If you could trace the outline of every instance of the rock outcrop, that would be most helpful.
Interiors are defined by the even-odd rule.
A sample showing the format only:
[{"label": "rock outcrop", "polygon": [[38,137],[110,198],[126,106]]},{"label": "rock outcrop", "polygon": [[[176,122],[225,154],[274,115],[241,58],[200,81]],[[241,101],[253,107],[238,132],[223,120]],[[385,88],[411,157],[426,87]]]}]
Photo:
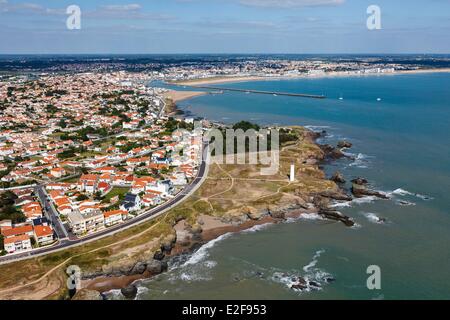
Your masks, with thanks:
[{"label": "rock outcrop", "polygon": [[72,298],[71,300],[103,300],[103,298],[101,294],[98,291],[85,289],[80,289],[82,290],[78,290]]},{"label": "rock outcrop", "polygon": [[132,284],[126,287],[121,289],[121,292],[124,297],[128,299],[134,299],[136,296],[138,291],[136,286]]},{"label": "rock outcrop", "polygon": [[328,144],[324,144],[326,145],[319,145],[319,146],[325,154],[326,156],[326,158],[333,159],[339,159],[345,157],[345,154],[338,148],[336,148]]},{"label": "rock outcrop", "polygon": [[160,261],[164,259],[165,255],[161,250],[159,250],[155,252],[153,256],[153,259],[158,260]]},{"label": "rock outcrop", "polygon": [[342,184],[346,182],[346,181],[342,173],[338,171],[336,171],[332,176],[330,180],[334,181],[334,182]]},{"label": "rock outcrop", "polygon": [[129,271],[129,275],[133,275],[142,274],[146,271],[146,267],[147,267],[145,263],[141,262],[137,262],[130,272]]},{"label": "rock outcrop", "polygon": [[332,220],[339,221],[345,224],[346,226],[351,227],[355,225],[354,221],[349,217],[344,215],[341,213],[335,210],[329,209],[323,209],[319,210],[318,214],[327,219]]},{"label": "rock outcrop", "polygon": [[357,178],[353,180],[352,181],[352,192],[355,197],[360,198],[367,196],[374,196],[383,199],[389,199],[389,197],[385,194],[379,191],[377,191],[371,190],[367,188],[367,180],[363,178]]},{"label": "rock outcrop", "polygon": [[267,209],[268,214],[273,218],[275,219],[284,220],[285,218],[285,211],[275,206],[269,206]]},{"label": "rock outcrop", "polygon": [[243,208],[243,212],[246,214],[249,219],[254,220],[260,220],[262,217],[262,212],[253,207],[247,206]]},{"label": "rock outcrop", "polygon": [[163,239],[161,243],[161,251],[164,253],[170,254],[176,242],[176,238],[177,239],[175,234],[170,234]]},{"label": "rock outcrop", "polygon": [[164,270],[164,264],[162,261],[153,259],[150,259],[146,264],[146,271],[150,273],[152,275],[157,275],[163,272]]},{"label": "rock outcrop", "polygon": [[322,197],[340,201],[351,201],[352,199],[352,197],[346,194],[341,191],[333,191],[329,190],[331,191],[324,191],[318,194]]},{"label": "rock outcrop", "polygon": [[345,140],[343,140],[338,142],[337,147],[341,149],[346,148],[351,148],[353,146],[352,143],[349,142]]}]

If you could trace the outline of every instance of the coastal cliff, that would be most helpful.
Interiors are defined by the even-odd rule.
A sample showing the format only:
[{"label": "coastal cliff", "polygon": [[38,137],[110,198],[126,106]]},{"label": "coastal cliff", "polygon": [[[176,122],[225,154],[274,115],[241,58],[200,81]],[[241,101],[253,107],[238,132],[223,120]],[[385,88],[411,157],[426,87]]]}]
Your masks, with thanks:
[{"label": "coastal cliff", "polygon": [[[278,172],[270,176],[260,176],[261,165],[234,165],[214,163],[210,165],[208,177],[199,189],[182,203],[157,218],[103,239],[67,250],[28,260],[26,264],[18,262],[0,267],[3,275],[14,274],[21,282],[11,282],[10,277],[2,277],[0,292],[1,299],[65,299],[69,298],[66,285],[67,275],[64,270],[70,265],[79,266],[82,272],[82,292],[75,293],[75,299],[99,298],[92,290],[102,293],[114,289],[123,289],[123,295],[130,299],[137,293],[132,283],[137,280],[152,277],[167,270],[171,260],[181,254],[194,252],[202,245],[226,233],[245,230],[257,225],[269,223],[280,223],[288,219],[306,215],[319,216],[325,219],[344,223],[342,227],[354,225],[353,221],[330,206],[335,201],[349,201],[353,199],[341,187],[341,182],[346,178],[337,173],[329,181],[320,166],[334,159],[343,152],[340,147],[322,146],[314,142],[326,132],[315,133],[302,127],[289,127],[282,130],[290,137],[280,147],[280,164]],[[365,180],[354,180],[355,185],[360,186],[353,189],[356,197],[365,192],[372,193]],[[291,164],[295,164],[295,180],[291,182],[289,178]]]},{"label": "coastal cliff", "polygon": [[[161,231],[158,235],[134,247],[130,246],[102,259],[101,263],[92,263],[83,269],[83,288],[104,292],[113,289],[122,289],[125,297],[132,298],[135,291],[132,284],[135,280],[151,277],[167,270],[167,262],[178,254],[193,252],[203,244],[226,233],[244,230],[260,224],[283,222],[287,218],[316,214],[326,219],[338,221],[349,227],[355,225],[351,219],[330,208],[330,204],[335,200],[348,201],[353,200],[335,182],[326,178],[320,166],[325,161],[332,159],[341,154],[340,147],[320,146],[314,141],[325,133],[318,133],[299,127],[284,128],[291,138],[280,147],[280,166],[278,172],[271,176],[259,176],[260,165],[235,165],[211,163],[208,178],[195,194],[186,201],[167,213],[158,227]],[[291,164],[295,165],[295,181],[291,182],[288,178]]]}]

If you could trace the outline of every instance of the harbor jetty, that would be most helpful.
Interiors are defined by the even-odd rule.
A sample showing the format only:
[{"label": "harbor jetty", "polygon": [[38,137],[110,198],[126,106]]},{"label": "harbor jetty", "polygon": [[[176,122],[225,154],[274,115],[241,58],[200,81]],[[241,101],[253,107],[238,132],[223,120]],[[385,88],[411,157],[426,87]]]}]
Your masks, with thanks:
[{"label": "harbor jetty", "polygon": [[249,93],[262,94],[278,96],[285,96],[298,97],[307,98],[320,99],[324,99],[327,97],[323,95],[318,95],[299,93],[278,92],[274,91],[263,91],[259,90],[243,89],[234,88],[220,87],[209,86],[193,85],[189,86],[190,87],[198,89],[204,89],[220,91],[227,91],[238,92]]}]

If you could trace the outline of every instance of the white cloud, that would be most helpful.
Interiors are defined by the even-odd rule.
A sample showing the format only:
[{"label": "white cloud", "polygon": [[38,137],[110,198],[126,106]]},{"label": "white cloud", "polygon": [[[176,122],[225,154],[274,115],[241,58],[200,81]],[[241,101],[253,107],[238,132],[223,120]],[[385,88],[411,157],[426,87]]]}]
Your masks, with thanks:
[{"label": "white cloud", "polygon": [[266,7],[271,7],[290,8],[295,7],[316,6],[339,5],[344,3],[346,0],[240,0],[241,4],[249,6]]},{"label": "white cloud", "polygon": [[103,9],[110,11],[119,11],[123,12],[132,11],[137,11],[141,9],[143,7],[139,4],[127,4],[123,5],[110,5],[102,6]]}]

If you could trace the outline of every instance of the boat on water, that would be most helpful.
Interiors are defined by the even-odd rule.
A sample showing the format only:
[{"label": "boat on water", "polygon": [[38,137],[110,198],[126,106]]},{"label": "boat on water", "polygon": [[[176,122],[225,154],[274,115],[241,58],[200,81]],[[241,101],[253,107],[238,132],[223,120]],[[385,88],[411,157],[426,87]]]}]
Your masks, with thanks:
[{"label": "boat on water", "polygon": [[381,98],[377,98],[377,101],[382,101],[382,99]]},{"label": "boat on water", "polygon": [[273,94],[274,98],[275,97],[279,96],[277,94]]}]

